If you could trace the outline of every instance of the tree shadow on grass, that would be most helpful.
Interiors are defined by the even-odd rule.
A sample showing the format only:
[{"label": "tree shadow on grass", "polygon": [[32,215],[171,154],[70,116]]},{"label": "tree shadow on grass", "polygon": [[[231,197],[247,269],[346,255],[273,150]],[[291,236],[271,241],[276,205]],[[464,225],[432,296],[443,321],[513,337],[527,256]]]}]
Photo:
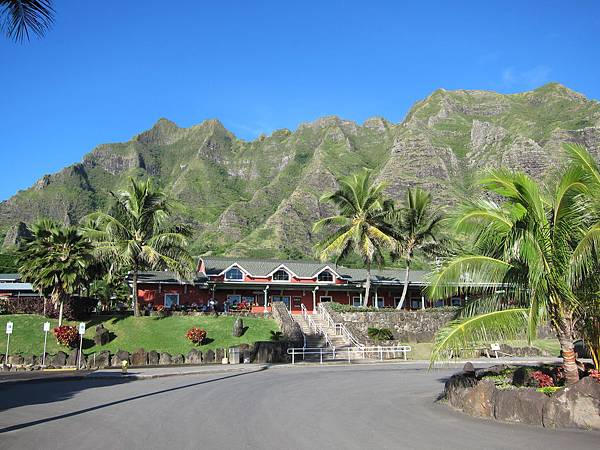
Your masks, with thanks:
[{"label": "tree shadow on grass", "polygon": [[[50,403],[69,399],[77,393],[86,389],[120,385],[133,381],[133,379],[125,377],[114,379],[88,378],[81,380],[58,380],[49,388],[47,380],[38,383],[34,381],[15,383],[6,383],[0,384],[0,395],[2,399],[0,411],[27,405]],[[117,405],[153,396],[195,387],[255,373],[266,370],[268,366],[264,366],[252,371],[243,372],[179,386],[138,395],[63,414],[13,425],[0,429],[0,434],[50,422],[72,417]]]}]

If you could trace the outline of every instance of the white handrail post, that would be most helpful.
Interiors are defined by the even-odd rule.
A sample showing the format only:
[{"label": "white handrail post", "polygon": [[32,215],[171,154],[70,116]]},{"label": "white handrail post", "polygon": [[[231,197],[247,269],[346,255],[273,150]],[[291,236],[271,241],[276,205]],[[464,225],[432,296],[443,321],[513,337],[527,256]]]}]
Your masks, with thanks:
[{"label": "white handrail post", "polygon": [[323,364],[323,355],[322,348],[320,348],[320,364]]},{"label": "white handrail post", "polygon": [[292,363],[294,366],[295,362],[295,348],[292,348]]},{"label": "white handrail post", "polygon": [[381,361],[383,361],[383,352],[381,346],[379,346],[380,360]]}]

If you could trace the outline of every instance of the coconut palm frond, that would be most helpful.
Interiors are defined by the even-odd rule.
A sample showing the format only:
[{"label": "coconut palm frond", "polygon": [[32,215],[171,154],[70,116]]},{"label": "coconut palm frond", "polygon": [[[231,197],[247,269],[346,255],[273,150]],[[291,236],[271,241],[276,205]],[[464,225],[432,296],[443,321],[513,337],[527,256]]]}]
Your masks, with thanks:
[{"label": "coconut palm frond", "polygon": [[17,42],[22,42],[30,39],[30,33],[42,37],[51,26],[54,20],[54,11],[50,0],[0,0],[0,30],[9,38]]},{"label": "coconut palm frond", "polygon": [[457,319],[437,332],[430,359],[430,367],[437,362],[448,359],[451,354],[459,355],[466,350],[471,348],[475,345],[498,341],[512,340],[522,338],[527,330],[529,309],[525,308],[516,308],[490,312],[472,317]]},{"label": "coconut palm frond", "polygon": [[505,280],[507,272],[512,268],[511,264],[499,259],[483,255],[464,255],[452,259],[446,263],[437,271],[432,273],[429,280],[429,285],[427,289],[428,296],[433,299],[442,299],[447,298],[461,291],[474,292],[483,292],[492,290],[502,285]]}]

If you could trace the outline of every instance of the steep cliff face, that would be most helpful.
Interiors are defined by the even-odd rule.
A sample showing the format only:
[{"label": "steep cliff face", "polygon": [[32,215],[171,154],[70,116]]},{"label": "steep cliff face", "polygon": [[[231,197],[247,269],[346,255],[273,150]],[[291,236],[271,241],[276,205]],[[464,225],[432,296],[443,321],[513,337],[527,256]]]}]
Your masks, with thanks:
[{"label": "steep cliff face", "polygon": [[296,131],[279,130],[250,142],[238,139],[217,120],[208,120],[189,128],[181,128],[167,119],[161,119],[150,129],[123,143],[99,145],[79,163],[42,178],[32,186],[0,204],[0,234],[7,235],[6,244],[13,243],[21,222],[29,223],[39,217],[51,217],[74,224],[84,215],[109,203],[108,191],[121,189],[130,177],[151,176],[184,206],[180,217],[196,229],[193,251],[252,256],[293,256],[310,255],[317,238],[312,231],[313,221],[332,213],[331,207],[320,202],[321,195],[336,188],[336,179],[363,167],[372,168],[375,178],[385,182],[388,194],[398,200],[408,186],[420,186],[432,191],[438,204],[450,204],[472,190],[468,181],[480,170],[501,165],[524,171],[537,178],[544,178],[561,163],[563,142],[580,142],[600,158],[600,104],[557,84],[550,84],[529,92],[507,95],[484,91],[448,91],[441,89],[414,105],[402,123],[394,124],[376,116],[360,124],[333,116],[300,125]]}]

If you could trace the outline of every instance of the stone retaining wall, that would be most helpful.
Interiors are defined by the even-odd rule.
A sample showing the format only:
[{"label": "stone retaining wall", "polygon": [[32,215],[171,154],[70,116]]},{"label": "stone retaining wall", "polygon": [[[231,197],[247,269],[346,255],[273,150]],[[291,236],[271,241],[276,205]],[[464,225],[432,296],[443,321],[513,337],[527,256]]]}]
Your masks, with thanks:
[{"label": "stone retaining wall", "polygon": [[[135,352],[131,353],[122,350],[112,353],[106,350],[87,355],[82,355],[81,367],[90,369],[116,367],[121,367],[122,361],[127,361],[132,367],[192,364],[192,365],[219,363],[225,355],[229,356],[223,348],[212,350],[192,349],[185,355],[139,349]],[[252,344],[243,344],[237,347],[240,352],[240,364],[246,359],[251,363],[275,363],[288,362],[287,350],[289,343],[285,341],[278,342],[260,341]],[[3,354],[0,362],[2,370],[36,370],[41,368],[42,356],[29,356],[11,355],[5,365]],[[46,355],[46,366],[51,368],[72,367],[77,366],[77,350],[73,349],[69,354],[60,351],[55,355]]]},{"label": "stone retaining wall", "polygon": [[302,347],[304,342],[302,331],[298,323],[291,318],[286,306],[283,302],[272,302],[272,316],[279,326],[285,340],[289,342],[291,347]]},{"label": "stone retaining wall", "polygon": [[454,318],[455,312],[430,310],[408,311],[396,311],[374,312],[370,311],[360,312],[338,312],[333,310],[330,305],[326,305],[327,309],[334,320],[345,324],[350,330],[356,332],[355,337],[361,342],[373,344],[367,333],[368,328],[386,328],[392,331],[395,341],[410,342],[431,342],[436,332],[443,326]]},{"label": "stone retaining wall", "polygon": [[[550,396],[531,388],[520,388],[499,390],[492,379],[481,379],[484,375],[492,373],[497,369],[493,368],[473,372],[465,372],[454,375],[447,380],[442,398],[453,407],[473,416],[490,418],[506,422],[530,424],[551,428],[569,428],[600,429],[600,382],[588,376],[577,383],[559,390]],[[498,366],[499,372],[506,366]]]}]

